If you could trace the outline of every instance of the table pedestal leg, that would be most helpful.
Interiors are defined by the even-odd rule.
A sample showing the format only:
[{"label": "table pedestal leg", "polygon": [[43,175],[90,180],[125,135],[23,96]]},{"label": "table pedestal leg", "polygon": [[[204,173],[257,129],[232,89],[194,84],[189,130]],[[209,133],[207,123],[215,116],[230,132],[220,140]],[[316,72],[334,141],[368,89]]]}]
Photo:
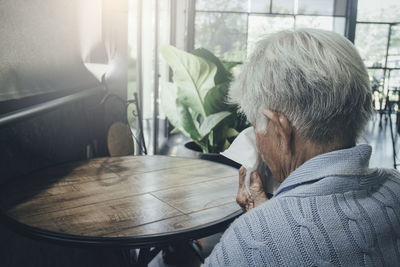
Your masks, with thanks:
[{"label": "table pedestal leg", "polygon": [[132,264],[132,266],[137,267],[143,267],[148,266],[149,262],[161,251],[161,248],[157,247],[153,248],[143,248],[139,249],[139,253],[136,260],[136,257],[135,260]]},{"label": "table pedestal leg", "polygon": [[149,261],[150,248],[141,248],[139,251],[138,259],[134,266],[140,267],[144,267],[148,265]]},{"label": "table pedestal leg", "polygon": [[201,247],[197,240],[189,240],[188,242],[188,246],[193,250],[198,258],[203,265],[204,263],[204,258],[201,251]]}]

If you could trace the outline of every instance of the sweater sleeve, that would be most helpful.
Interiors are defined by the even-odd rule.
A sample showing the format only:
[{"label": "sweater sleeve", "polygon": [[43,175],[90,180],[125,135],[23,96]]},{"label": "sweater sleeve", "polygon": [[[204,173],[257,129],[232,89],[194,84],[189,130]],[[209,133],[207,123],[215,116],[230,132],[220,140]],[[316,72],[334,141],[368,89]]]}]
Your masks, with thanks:
[{"label": "sweater sleeve", "polygon": [[[280,245],[275,242],[270,235],[270,230],[266,222],[266,218],[275,217],[270,214],[268,215],[264,213],[263,205],[260,206],[247,212],[235,220],[223,235],[220,241],[215,247],[211,254],[206,260],[204,266],[282,266],[281,256],[278,247]],[[274,201],[269,201],[270,207],[276,211],[276,207],[272,205]],[[282,227],[279,223],[272,223],[272,225],[279,225]],[[278,220],[280,223],[282,220]],[[276,214],[277,212],[272,213]]]},{"label": "sweater sleeve", "polygon": [[204,266],[210,267],[229,266],[247,266],[243,252],[241,248],[240,242],[238,237],[236,233],[238,229],[237,221],[235,221],[224,233],[220,241],[214,248],[211,254],[205,261]]},{"label": "sweater sleeve", "polygon": [[253,231],[260,228],[256,216],[256,208],[241,216],[232,223],[230,227],[226,230],[221,239],[205,262],[205,266],[266,266],[275,262],[264,241],[265,239],[259,231]]}]

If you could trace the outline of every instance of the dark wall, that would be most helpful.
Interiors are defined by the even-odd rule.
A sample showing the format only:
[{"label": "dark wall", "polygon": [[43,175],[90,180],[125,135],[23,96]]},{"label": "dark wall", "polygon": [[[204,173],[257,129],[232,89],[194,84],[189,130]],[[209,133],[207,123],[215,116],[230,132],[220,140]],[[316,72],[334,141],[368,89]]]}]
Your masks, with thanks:
[{"label": "dark wall", "polygon": [[9,179],[25,174],[44,167],[68,161],[85,159],[87,155],[87,146],[91,147],[96,156],[102,156],[106,155],[105,144],[106,127],[104,117],[104,106],[99,105],[101,95],[95,95],[92,97],[77,101],[47,112],[0,128],[0,159],[1,171],[0,184]]}]

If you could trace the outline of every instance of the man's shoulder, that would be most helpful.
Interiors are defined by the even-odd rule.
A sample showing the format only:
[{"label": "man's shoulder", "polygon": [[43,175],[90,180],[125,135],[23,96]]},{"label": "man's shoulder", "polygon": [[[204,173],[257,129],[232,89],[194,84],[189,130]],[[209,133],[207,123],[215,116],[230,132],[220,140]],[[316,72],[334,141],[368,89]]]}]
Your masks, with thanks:
[{"label": "man's shoulder", "polygon": [[272,198],[272,199],[245,213],[234,221],[224,234],[220,245],[226,255],[232,252],[236,256],[228,257],[231,261],[229,265],[242,266],[246,265],[253,266],[281,266],[288,262],[294,262],[298,263],[302,261],[302,255],[296,246],[296,235],[293,235],[293,231],[297,231],[297,219],[293,218],[292,214],[297,212],[298,206],[293,205],[294,198]]},{"label": "man's shoulder", "polygon": [[[285,231],[290,231],[291,224],[288,221],[288,215],[295,214],[300,211],[301,207],[294,202],[297,202],[297,198],[289,197],[291,198],[273,198],[266,202],[247,212],[234,221],[231,227],[232,233],[236,235],[238,234],[243,236],[243,241],[254,242],[252,241],[265,243],[265,240],[280,234]],[[275,242],[277,241],[272,239],[268,242]]]},{"label": "man's shoulder", "polygon": [[398,170],[394,169],[382,168],[378,168],[380,169],[375,169],[375,173],[369,177],[365,178],[363,182],[369,184],[373,184],[372,186],[377,190],[388,187],[395,191],[398,194],[400,194],[400,173]]},{"label": "man's shoulder", "polygon": [[390,179],[394,179],[395,182],[400,183],[400,173],[397,169],[389,168],[381,168],[377,169],[374,169],[378,172],[383,176],[386,178]]}]

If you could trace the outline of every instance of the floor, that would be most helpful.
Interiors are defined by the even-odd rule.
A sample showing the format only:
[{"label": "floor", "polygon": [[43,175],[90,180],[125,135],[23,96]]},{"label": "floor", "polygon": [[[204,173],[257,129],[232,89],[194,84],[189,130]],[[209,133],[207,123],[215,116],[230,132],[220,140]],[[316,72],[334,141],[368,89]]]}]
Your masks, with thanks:
[{"label": "floor", "polygon": [[[379,114],[375,114],[372,120],[368,124],[366,130],[359,143],[366,143],[371,145],[373,151],[371,156],[370,167],[393,168],[394,164],[393,159],[393,150],[389,120],[384,117],[381,120]],[[193,154],[181,145],[188,141],[189,139],[179,134],[171,137],[166,145],[161,149],[161,153],[173,156],[193,156]],[[152,267],[161,267],[186,266],[191,267],[200,266],[200,262],[193,252],[184,253],[186,259],[184,264],[164,264],[161,253],[156,256],[149,266]],[[213,236],[203,239],[204,246],[203,253],[205,257],[210,254],[215,244],[219,241],[221,234],[218,234]],[[399,139],[397,135],[395,135],[395,147],[399,147]],[[396,117],[392,115],[392,121],[394,125]]]}]

